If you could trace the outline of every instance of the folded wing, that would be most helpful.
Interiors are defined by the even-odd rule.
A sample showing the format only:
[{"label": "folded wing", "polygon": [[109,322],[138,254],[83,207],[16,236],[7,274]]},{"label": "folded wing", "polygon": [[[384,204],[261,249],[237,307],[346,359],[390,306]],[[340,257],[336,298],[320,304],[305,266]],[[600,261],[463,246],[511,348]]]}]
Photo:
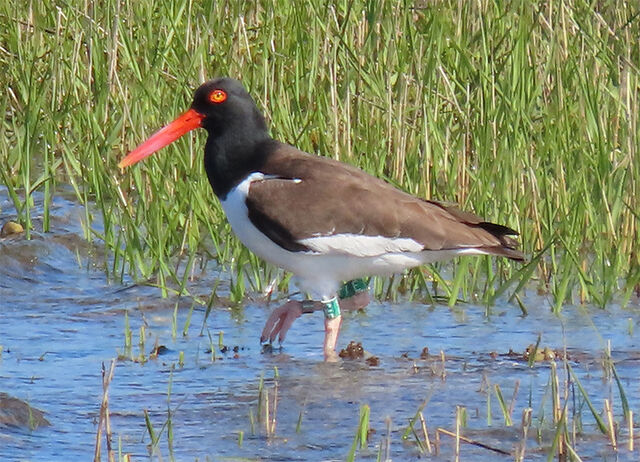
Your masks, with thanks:
[{"label": "folded wing", "polygon": [[485,253],[499,255],[516,260],[524,260],[524,255],[517,250],[517,241],[508,236],[518,234],[507,227],[483,221],[477,216],[439,202],[422,200],[405,193],[357,168],[322,157],[309,155],[289,146],[281,145],[274,155],[268,157],[261,169],[266,178],[251,184],[246,201],[250,219],[255,226],[280,246],[290,251],[347,254],[357,256],[373,256],[391,252],[420,252],[426,250],[475,249]]}]

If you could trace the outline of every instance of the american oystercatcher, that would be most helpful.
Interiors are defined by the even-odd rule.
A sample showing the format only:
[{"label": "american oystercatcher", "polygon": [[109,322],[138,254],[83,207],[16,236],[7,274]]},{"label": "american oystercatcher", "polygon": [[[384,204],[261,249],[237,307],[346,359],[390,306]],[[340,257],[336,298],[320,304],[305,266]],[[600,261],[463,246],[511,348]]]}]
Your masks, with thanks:
[{"label": "american oystercatcher", "polygon": [[341,320],[336,294],[341,282],[371,275],[387,275],[420,265],[463,255],[494,255],[520,261],[525,259],[512,236],[518,233],[507,227],[485,221],[474,215],[438,202],[416,198],[357,168],[325,157],[308,154],[270,137],[264,118],[241,83],[231,78],[220,78],[203,83],[196,91],[190,109],[146,140],[119,163],[120,169],[132,165],[196,128],[204,128],[208,132],[203,163],[213,190],[219,199],[233,231],[246,247],[263,259],[293,273],[299,278],[301,289],[319,296],[325,313],[325,331],[324,352],[326,360],[335,358],[335,348]]}]

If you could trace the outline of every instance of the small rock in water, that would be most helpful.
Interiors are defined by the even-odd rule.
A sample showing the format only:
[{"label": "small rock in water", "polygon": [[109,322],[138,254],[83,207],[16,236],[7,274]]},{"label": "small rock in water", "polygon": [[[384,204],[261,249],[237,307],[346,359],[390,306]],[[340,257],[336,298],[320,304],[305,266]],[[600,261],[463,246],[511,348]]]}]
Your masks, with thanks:
[{"label": "small rock in water", "polygon": [[[529,361],[534,353],[533,362],[552,361],[558,359],[564,358],[564,354],[561,350],[555,351],[549,347],[537,347],[533,344],[530,344],[525,350],[522,356],[524,360]],[[571,359],[567,353],[567,359]]]},{"label": "small rock in water", "polygon": [[23,232],[24,228],[19,223],[12,221],[7,221],[2,227],[0,231],[0,237],[3,238],[15,234],[19,234]]},{"label": "small rock in water", "polygon": [[366,359],[365,360],[365,361],[368,365],[373,367],[378,366],[379,366],[380,362],[379,358],[376,356],[371,355]]},{"label": "small rock in water", "polygon": [[162,355],[170,351],[166,346],[162,345],[155,345],[153,349],[151,351],[149,355],[150,358],[154,358],[160,355]]},{"label": "small rock in water", "polygon": [[351,341],[346,348],[341,350],[338,357],[349,359],[360,359],[364,357],[364,350],[361,343],[357,342]]},{"label": "small rock in water", "polygon": [[44,412],[31,406],[27,403],[0,391],[0,428],[7,426],[12,426],[28,428],[32,430],[42,426],[50,426],[49,422],[44,416]]},{"label": "small rock in water", "polygon": [[380,362],[379,358],[365,351],[361,343],[362,342],[357,342],[351,341],[346,348],[342,349],[338,355],[340,358],[352,360],[364,359],[365,363],[366,363],[370,366],[378,366]]}]

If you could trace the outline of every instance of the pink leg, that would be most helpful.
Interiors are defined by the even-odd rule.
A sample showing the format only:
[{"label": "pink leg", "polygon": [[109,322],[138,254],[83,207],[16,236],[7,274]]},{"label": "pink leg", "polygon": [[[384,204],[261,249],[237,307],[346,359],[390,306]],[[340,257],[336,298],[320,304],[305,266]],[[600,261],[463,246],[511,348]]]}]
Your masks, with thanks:
[{"label": "pink leg", "polygon": [[326,362],[336,362],[339,358],[335,350],[342,320],[342,316],[341,315],[333,319],[325,319],[325,327],[324,350],[324,358]]},{"label": "pink leg", "polygon": [[[261,337],[263,343],[267,341],[271,343],[278,337],[279,341],[283,342],[288,331],[294,322],[302,313],[301,301],[289,301],[274,310],[265,324]],[[342,320],[342,315],[332,319],[325,319],[325,333],[323,349],[325,362],[337,362],[339,358],[335,351]],[[355,305],[352,309],[358,309]],[[315,302],[320,306],[319,302]]]}]

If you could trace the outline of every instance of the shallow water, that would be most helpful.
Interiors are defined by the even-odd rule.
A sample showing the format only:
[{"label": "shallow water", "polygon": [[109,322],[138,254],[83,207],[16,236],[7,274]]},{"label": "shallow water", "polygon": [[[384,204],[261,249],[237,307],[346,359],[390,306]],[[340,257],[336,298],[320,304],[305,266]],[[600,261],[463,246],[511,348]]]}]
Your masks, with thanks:
[{"label": "shallow water", "polygon": [[[629,453],[618,388],[601,364],[609,340],[616,369],[631,408],[636,411],[640,402],[637,299],[628,310],[613,306],[606,310],[566,307],[561,317],[552,316],[546,299],[532,292],[523,294],[530,315],[523,318],[517,308],[504,301],[489,310],[472,304],[451,308],[413,303],[372,303],[364,313],[346,314],[339,345],[343,347],[351,340],[362,342],[366,350],[380,359],[376,367],[354,360],[324,365],[321,352],[323,322],[320,314],[305,316],[296,321],[282,349],[265,354],[258,341],[263,324],[274,305],[251,301],[239,310],[216,305],[205,323],[204,308],[196,304],[187,336],[181,336],[192,304],[188,299],[178,302],[176,338],[172,333],[175,300],[162,300],[157,288],[109,283],[99,268],[103,253],[99,244],[88,245],[82,236],[82,208],[62,195],[53,204],[52,233],[36,234],[30,242],[17,235],[0,241],[0,390],[44,411],[52,426],[34,429],[0,426],[0,460],[87,460],[93,457],[102,392],[101,367],[120,355],[138,357],[139,326],[145,325],[146,341],[142,350],[146,359],[156,342],[168,349],[156,358],[143,363],[120,358],[108,391],[114,444],[137,460],[148,458],[150,439],[145,422],[145,409],[160,439],[152,459],[201,460],[345,460],[357,429],[360,405],[370,405],[372,430],[366,449],[357,453],[356,460],[375,460],[386,436],[387,418],[391,420],[390,453],[393,460],[414,460],[422,457],[413,437],[403,442],[401,436],[423,401],[428,400],[423,412],[433,441],[438,426],[455,432],[456,406],[465,406],[468,420],[462,435],[509,453],[523,440],[520,432],[522,411],[531,404],[534,419],[530,437],[540,428],[542,443],[531,437],[527,442],[526,460],[546,460],[553,434],[551,421],[550,362],[538,363],[531,369],[523,359],[505,355],[511,349],[521,353],[541,335],[540,346],[569,351],[569,362],[600,414],[606,397],[613,401],[620,448],[616,454],[598,427],[576,388],[569,388],[569,426],[583,424],[573,447],[583,459],[637,460],[638,454]],[[258,410],[258,387],[262,375],[273,405],[274,386],[277,381],[277,424],[274,435],[267,436],[262,422],[250,423]],[[514,460],[514,455],[502,455],[476,445],[462,444],[460,460]],[[509,404],[517,386],[512,427],[505,426],[495,390],[496,383]],[[453,459],[454,439],[441,435],[438,460]],[[0,188],[0,224],[14,216],[4,188]],[[198,283],[205,291],[220,275],[212,263]],[[134,336],[132,351],[124,351],[125,310]],[[562,398],[566,388],[563,361],[557,362]],[[217,344],[220,330],[230,351],[221,354]],[[165,426],[170,410],[172,435],[170,448]],[[424,346],[433,354],[428,359],[419,359]],[[488,389],[490,393],[491,423],[487,417]],[[573,411],[575,403],[581,410],[581,417]],[[216,359],[208,352],[213,343]],[[182,351],[185,364],[178,364]]]}]

